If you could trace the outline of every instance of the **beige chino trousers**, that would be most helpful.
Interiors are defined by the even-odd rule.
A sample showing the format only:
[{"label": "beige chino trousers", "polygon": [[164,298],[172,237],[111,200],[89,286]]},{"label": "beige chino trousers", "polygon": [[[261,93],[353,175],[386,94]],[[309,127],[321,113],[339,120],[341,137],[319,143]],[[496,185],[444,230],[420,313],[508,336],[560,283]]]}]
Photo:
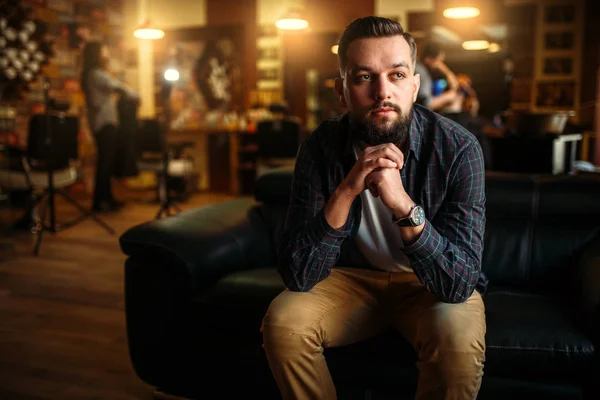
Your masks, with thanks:
[{"label": "beige chino trousers", "polygon": [[484,305],[480,294],[476,292],[464,303],[455,304],[443,303],[426,290],[414,273],[406,272],[393,273],[351,268],[334,268],[329,276],[307,292],[284,291],[273,300],[263,320],[263,344],[272,372],[284,399],[336,399],[336,391],[323,354],[323,348],[348,345],[370,337],[391,326],[398,330],[414,347],[417,353],[419,375],[416,399],[454,399],[458,400],[475,399],[481,385],[485,355],[485,334],[486,330]]}]

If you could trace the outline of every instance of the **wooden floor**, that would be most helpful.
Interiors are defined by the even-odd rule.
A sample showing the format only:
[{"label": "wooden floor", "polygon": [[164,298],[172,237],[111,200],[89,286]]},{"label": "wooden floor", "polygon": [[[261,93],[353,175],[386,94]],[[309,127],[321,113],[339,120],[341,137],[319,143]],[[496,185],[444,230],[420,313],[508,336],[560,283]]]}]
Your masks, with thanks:
[{"label": "wooden floor", "polygon": [[[134,225],[153,219],[158,209],[158,204],[144,204],[129,192],[127,206],[120,212],[100,215],[117,233],[112,237],[91,219],[54,235],[45,233],[39,257],[32,256],[33,235],[25,231],[11,233],[9,240],[15,248],[14,256],[0,262],[0,399],[153,399],[152,390],[136,377],[129,360],[124,315],[123,282],[123,267],[125,256],[119,251],[118,236]],[[213,194],[197,194],[179,206],[184,210],[202,205],[227,200],[229,196]],[[63,201],[58,201],[59,221],[65,221],[78,214],[76,210]],[[84,197],[81,202],[89,204]]]}]

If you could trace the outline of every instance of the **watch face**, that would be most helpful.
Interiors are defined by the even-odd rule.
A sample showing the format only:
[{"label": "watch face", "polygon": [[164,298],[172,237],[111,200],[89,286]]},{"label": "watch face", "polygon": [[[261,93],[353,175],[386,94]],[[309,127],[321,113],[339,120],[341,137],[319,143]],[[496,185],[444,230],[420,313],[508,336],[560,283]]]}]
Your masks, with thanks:
[{"label": "watch face", "polygon": [[413,209],[412,218],[413,222],[415,226],[418,226],[424,223],[425,219],[425,214],[423,209],[421,206],[417,206]]}]

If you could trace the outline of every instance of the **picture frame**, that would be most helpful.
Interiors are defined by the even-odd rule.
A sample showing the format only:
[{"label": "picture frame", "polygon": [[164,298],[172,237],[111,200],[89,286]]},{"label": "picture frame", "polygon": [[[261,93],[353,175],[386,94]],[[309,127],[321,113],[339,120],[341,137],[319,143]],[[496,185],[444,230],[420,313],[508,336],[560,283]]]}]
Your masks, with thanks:
[{"label": "picture frame", "polygon": [[574,4],[555,4],[546,6],[544,12],[544,20],[546,24],[570,24],[575,22],[576,10]]},{"label": "picture frame", "polygon": [[576,98],[575,99],[576,87],[575,82],[569,81],[564,82],[538,82],[537,87],[536,106],[540,108],[554,108],[571,109],[575,106]]},{"label": "picture frame", "polygon": [[[171,83],[172,87],[168,101],[171,113],[170,130],[184,130],[197,129],[216,124],[231,112],[239,112],[244,109],[245,94],[243,69],[244,42],[243,25],[223,25],[219,26],[185,28],[165,31],[165,37],[155,46],[155,68],[157,88],[165,87],[163,73],[168,68],[176,68],[179,73],[179,80]],[[157,98],[157,105],[162,106],[163,98]]]},{"label": "picture frame", "polygon": [[548,57],[544,59],[543,71],[544,75],[559,75],[557,76],[571,75],[573,72],[574,63],[572,58],[568,57]]},{"label": "picture frame", "polygon": [[575,42],[575,35],[573,31],[553,31],[551,32],[546,32],[544,35],[544,50],[573,50]]}]

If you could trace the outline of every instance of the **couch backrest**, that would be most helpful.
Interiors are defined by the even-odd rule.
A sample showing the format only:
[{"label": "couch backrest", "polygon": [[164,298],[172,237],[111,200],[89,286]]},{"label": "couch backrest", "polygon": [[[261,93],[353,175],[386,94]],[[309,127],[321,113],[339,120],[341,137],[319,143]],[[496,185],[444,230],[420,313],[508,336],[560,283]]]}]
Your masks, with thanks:
[{"label": "couch backrest", "polygon": [[[493,284],[541,289],[563,281],[584,246],[600,233],[600,179],[586,176],[541,176],[497,173],[489,172],[486,176],[486,213],[487,221],[484,248],[483,269]],[[261,210],[271,230],[273,240],[277,246],[286,216],[293,173],[288,170],[278,170],[263,175],[256,182],[255,197],[261,204]]]},{"label": "couch backrest", "polygon": [[536,176],[488,173],[486,177],[486,212],[487,222],[484,248],[483,269],[493,283],[501,285],[520,286],[543,289],[570,278],[569,272],[583,248],[600,232],[600,180],[581,176]]}]

